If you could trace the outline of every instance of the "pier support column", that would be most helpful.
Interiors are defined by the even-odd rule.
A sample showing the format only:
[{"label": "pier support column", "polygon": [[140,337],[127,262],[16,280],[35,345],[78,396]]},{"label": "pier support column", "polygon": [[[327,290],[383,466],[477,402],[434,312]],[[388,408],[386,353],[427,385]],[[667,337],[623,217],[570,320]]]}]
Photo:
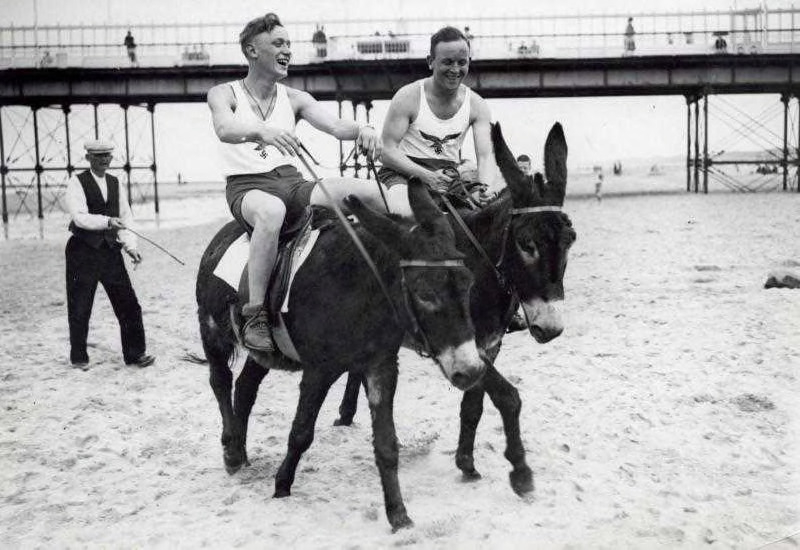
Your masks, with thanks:
[{"label": "pier support column", "polygon": [[[339,170],[340,176],[344,176],[345,164],[344,151],[343,142],[339,139]],[[338,115],[341,120],[342,114],[342,99],[337,98],[338,110]]]},{"label": "pier support column", "polygon": [[160,210],[158,188],[156,153],[155,113],[155,103],[148,103],[147,108],[150,114],[151,130],[152,160],[152,164],[149,166],[152,172],[154,191],[154,206],[156,218],[158,222]]},{"label": "pier support column", "polygon": [[788,119],[790,95],[787,93],[781,93],[781,101],[783,104],[783,140],[782,159],[781,164],[783,169],[782,188],[783,191],[787,191],[788,187]]},{"label": "pier support column", "polygon": [[691,123],[691,109],[692,97],[686,94],[685,98],[687,106],[687,132],[686,165],[686,191],[691,192],[691,166],[692,161],[691,148],[692,144]]},{"label": "pier support column", "polygon": [[694,168],[693,172],[694,176],[694,192],[697,193],[699,192],[699,123],[699,98],[695,98],[694,104],[695,110],[694,114],[695,116],[695,124],[694,131],[695,129],[694,150]]},{"label": "pier support column", "polygon": [[703,96],[704,103],[703,107],[704,123],[704,140],[703,163],[703,193],[708,194],[708,173],[710,162],[708,154],[708,136],[709,132],[708,119],[708,94],[705,90]]},{"label": "pier support column", "polygon": [[8,167],[5,163],[5,150],[3,128],[2,120],[3,120],[2,106],[0,104],[0,184],[2,208],[2,219],[4,231],[4,238],[8,240],[8,209],[6,191],[6,178],[8,171]]},{"label": "pier support column", "polygon": [[124,127],[125,149],[125,162],[122,169],[125,171],[127,179],[127,190],[129,206],[133,204],[131,180],[131,167],[129,149],[129,124],[128,113],[129,105],[125,104],[121,104],[120,106],[123,110],[124,116]]},{"label": "pier support column", "polygon": [[37,196],[37,215],[41,225],[43,218],[43,208],[41,182],[41,176],[43,169],[41,162],[38,123],[38,112],[41,106],[32,106],[32,115],[34,135],[34,147],[36,163],[34,167],[36,176]]}]

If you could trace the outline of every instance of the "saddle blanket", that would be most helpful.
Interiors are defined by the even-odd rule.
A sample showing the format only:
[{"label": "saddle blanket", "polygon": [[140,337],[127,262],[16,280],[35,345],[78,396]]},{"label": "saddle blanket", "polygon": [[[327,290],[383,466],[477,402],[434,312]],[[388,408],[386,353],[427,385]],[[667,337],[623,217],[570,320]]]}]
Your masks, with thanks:
[{"label": "saddle blanket", "polygon": [[[249,237],[245,232],[229,246],[214,271],[214,275],[226,282],[232,288],[237,291],[249,258]],[[290,269],[289,279],[285,296],[280,309],[281,314],[288,312],[288,306],[292,283],[297,272],[312,251],[320,232],[319,228],[310,231],[308,238],[294,255]]]},{"label": "saddle blanket", "polygon": [[[298,363],[302,362],[300,357],[292,341],[282,315],[289,311],[288,304],[295,275],[313,250],[320,233],[320,229],[310,229],[306,228],[297,238],[301,241],[296,243],[296,247],[287,252],[292,255],[288,260],[288,279],[285,274],[274,278],[269,291],[277,298],[282,291],[283,297],[279,308],[273,309],[274,323],[272,327],[273,338],[279,350],[288,358]],[[249,254],[249,238],[248,234],[243,234],[230,245],[223,255],[213,273],[217,277],[225,282],[235,291],[241,294],[240,288],[247,265]],[[279,258],[275,269],[281,269],[286,263]],[[285,281],[285,289],[280,289],[281,281]],[[273,302],[272,306],[278,305]]]}]

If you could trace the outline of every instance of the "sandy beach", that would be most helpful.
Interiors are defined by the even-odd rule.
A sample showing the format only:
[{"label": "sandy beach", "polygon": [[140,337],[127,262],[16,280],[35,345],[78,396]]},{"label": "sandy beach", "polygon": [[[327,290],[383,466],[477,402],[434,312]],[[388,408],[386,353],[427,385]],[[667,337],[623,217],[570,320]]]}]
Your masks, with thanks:
[{"label": "sandy beach", "polygon": [[484,478],[465,484],[454,464],[460,396],[429,361],[402,350],[395,416],[401,446],[400,483],[414,527],[392,535],[384,514],[380,484],[372,453],[369,415],[363,395],[353,427],[333,427],[344,380],[335,384],[320,415],[314,443],[301,461],[291,498],[273,500],[273,477],[282,459],[298,393],[299,374],[271,372],[264,381],[251,418],[248,452],[252,464],[231,477],[224,471],[220,441],[221,419],[208,382],[208,368],[190,359],[202,353],[195,314],[194,279],[203,249],[228,216],[222,194],[165,200],[157,223],[150,204],[136,206],[140,230],[187,262],[184,267],[143,242],[144,263],[131,273],[143,310],[149,350],[159,358],[154,366],[140,370],[122,364],[118,327],[104,292],[98,291],[89,334],[91,369],[85,372],[69,367],[64,272],[65,217],[54,214],[44,221],[13,219],[10,239],[0,241],[0,529],[3,548],[518,548],[798,548],[800,537],[800,290],[762,288],[769,272],[778,268],[800,271],[800,193],[686,194],[680,169],[652,179],[641,173],[606,179],[604,200],[595,201],[591,175],[573,177],[565,207],[578,233],[565,280],[565,334],[543,346],[524,333],[508,334],[496,366],[520,390],[522,434],[537,486],[531,498],[519,499],[509,487],[501,419],[487,398],[476,444],[476,466]]}]

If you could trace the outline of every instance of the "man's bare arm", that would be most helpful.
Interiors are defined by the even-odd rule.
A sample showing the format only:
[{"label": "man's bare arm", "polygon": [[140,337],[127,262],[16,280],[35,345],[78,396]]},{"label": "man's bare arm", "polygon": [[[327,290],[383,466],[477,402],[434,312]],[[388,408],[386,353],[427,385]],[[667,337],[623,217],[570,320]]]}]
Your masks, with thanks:
[{"label": "man's bare arm", "polygon": [[493,147],[490,133],[491,115],[486,101],[475,93],[471,94],[473,103],[471,111],[474,115],[472,123],[472,130],[478,168],[478,177],[480,182],[490,186],[495,179],[497,170],[493,152]]},{"label": "man's bare arm", "polygon": [[360,124],[356,122],[339,118],[330,113],[312,96],[306,92],[289,88],[290,100],[296,113],[303,119],[310,123],[313,127],[330,135],[340,140],[355,140],[358,146],[373,158],[380,157],[382,150],[382,142],[373,126]]},{"label": "man's bare arm", "polygon": [[208,92],[207,102],[212,114],[212,120],[216,134],[221,142],[237,144],[245,142],[251,142],[261,145],[273,145],[283,154],[294,155],[299,147],[296,138],[293,133],[281,129],[271,128],[265,123],[257,120],[247,121],[238,120],[234,116],[234,108],[249,108],[249,104],[236,106],[234,94],[229,84],[222,84],[214,87]]}]

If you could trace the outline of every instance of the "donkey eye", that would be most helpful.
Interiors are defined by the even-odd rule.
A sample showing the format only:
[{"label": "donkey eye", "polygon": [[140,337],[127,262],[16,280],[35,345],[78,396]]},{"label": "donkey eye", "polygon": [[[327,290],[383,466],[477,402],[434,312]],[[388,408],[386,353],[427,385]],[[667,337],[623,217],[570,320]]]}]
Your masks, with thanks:
[{"label": "donkey eye", "polygon": [[517,241],[517,247],[523,255],[531,257],[533,260],[538,259],[539,255],[538,247],[533,239],[527,239],[525,240]]},{"label": "donkey eye", "polygon": [[441,300],[433,288],[428,283],[421,283],[412,290],[415,298],[421,307],[431,310],[437,309],[440,305]]}]

